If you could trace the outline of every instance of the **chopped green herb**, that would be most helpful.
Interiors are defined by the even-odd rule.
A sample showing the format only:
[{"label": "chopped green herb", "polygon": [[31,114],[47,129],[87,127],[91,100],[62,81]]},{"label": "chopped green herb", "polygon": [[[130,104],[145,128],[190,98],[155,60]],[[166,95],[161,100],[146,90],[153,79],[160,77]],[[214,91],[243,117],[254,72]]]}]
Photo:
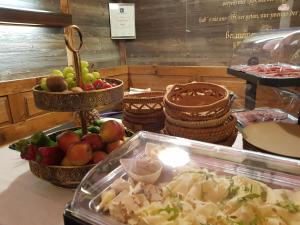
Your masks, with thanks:
[{"label": "chopped green herb", "polygon": [[249,200],[250,200],[261,197],[261,195],[255,193],[251,193],[249,194],[248,194],[240,198],[239,197],[239,201],[243,202]]},{"label": "chopped green herb", "polygon": [[262,192],[261,193],[261,197],[262,201],[266,202],[267,198],[267,191],[263,188]]},{"label": "chopped green herb", "polygon": [[167,214],[173,214],[166,220],[170,221],[174,220],[178,217],[179,213],[179,209],[178,208],[173,206],[167,205],[166,207],[159,210],[158,209],[158,213],[165,212],[169,213]]},{"label": "chopped green herb", "polygon": [[249,225],[258,225],[258,223],[262,220],[258,217],[256,217],[251,221],[250,221]]},{"label": "chopped green herb", "polygon": [[235,221],[227,217],[227,221],[231,223],[233,225],[245,225],[247,224],[243,221]]},{"label": "chopped green herb", "polygon": [[296,213],[300,212],[300,206],[288,200],[289,201],[283,202],[278,202],[276,205],[283,208],[287,209],[290,213]]},{"label": "chopped green herb", "polygon": [[234,185],[234,181],[232,179],[228,180],[230,181],[230,186],[228,188],[228,194],[226,198],[226,199],[230,199],[234,197],[237,193],[239,189],[239,187]]}]

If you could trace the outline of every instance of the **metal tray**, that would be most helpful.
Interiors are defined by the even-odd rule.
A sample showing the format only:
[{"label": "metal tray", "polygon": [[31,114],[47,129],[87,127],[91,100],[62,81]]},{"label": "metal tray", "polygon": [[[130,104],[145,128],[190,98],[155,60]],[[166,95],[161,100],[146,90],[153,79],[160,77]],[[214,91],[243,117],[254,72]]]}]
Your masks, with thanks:
[{"label": "metal tray", "polygon": [[[268,111],[272,111],[280,113],[283,113],[287,115],[287,118],[282,120],[274,120],[277,121],[284,122],[297,124],[298,120],[297,118],[292,115],[287,113],[280,109],[274,108],[269,108],[265,107],[263,108],[257,108],[253,110],[249,110],[245,109],[234,112],[234,114],[237,114],[243,112],[255,111],[259,112]],[[247,126],[237,115],[237,121],[239,128],[243,129],[243,128]],[[264,122],[262,121],[256,121],[252,123],[259,122]]]}]

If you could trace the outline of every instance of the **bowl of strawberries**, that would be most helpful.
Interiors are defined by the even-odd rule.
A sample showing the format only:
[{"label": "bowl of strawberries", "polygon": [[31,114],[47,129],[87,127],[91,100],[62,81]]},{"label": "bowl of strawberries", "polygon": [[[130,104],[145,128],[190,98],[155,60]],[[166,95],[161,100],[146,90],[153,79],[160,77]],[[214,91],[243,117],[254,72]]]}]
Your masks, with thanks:
[{"label": "bowl of strawberries", "polygon": [[21,158],[29,161],[29,167],[31,172],[38,177],[59,186],[70,188],[75,188],[81,181],[88,171],[98,163],[104,160],[109,160],[109,155],[125,142],[125,140],[134,134],[130,131],[125,129],[121,123],[115,120],[110,120],[102,121],[98,120],[92,125],[88,127],[89,132],[86,135],[82,136],[81,128],[73,128],[57,132],[47,135],[43,132],[38,132],[32,135],[31,138],[21,140],[11,146],[11,148],[19,151]]}]

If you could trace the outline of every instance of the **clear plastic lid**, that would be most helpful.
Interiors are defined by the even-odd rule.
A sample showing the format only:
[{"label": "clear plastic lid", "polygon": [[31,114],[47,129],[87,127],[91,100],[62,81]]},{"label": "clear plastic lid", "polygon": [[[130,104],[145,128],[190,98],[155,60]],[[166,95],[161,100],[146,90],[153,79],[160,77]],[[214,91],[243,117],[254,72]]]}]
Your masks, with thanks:
[{"label": "clear plastic lid", "polygon": [[247,38],[235,49],[231,64],[232,65],[247,65],[270,64],[287,64],[296,66],[300,65],[300,29],[287,29],[285,30],[275,30],[258,33],[254,34]]},{"label": "clear plastic lid", "polygon": [[[78,187],[75,194],[69,210],[74,216],[92,224],[103,224],[107,225],[116,224],[122,224],[108,215],[99,211],[97,207],[101,198],[101,193],[109,189],[110,185],[119,178],[128,176],[128,170],[124,166],[124,162],[129,168],[133,168],[136,164],[122,161],[123,166],[120,166],[120,159],[137,159],[142,160],[150,156],[157,156],[156,158],[162,166],[163,172],[157,176],[154,174],[155,179],[158,178],[160,182],[164,182],[172,180],[174,175],[172,171],[187,165],[192,165],[209,171],[228,176],[240,175],[245,176],[264,183],[274,188],[282,188],[296,190],[300,190],[300,161],[261,153],[242,150],[185,139],[152,133],[146,132],[139,132],[123,145],[120,149],[109,156],[106,160],[101,162],[90,171]],[[155,164],[151,164],[150,171],[157,166]],[[153,176],[145,178],[149,180],[153,178]]]},{"label": "clear plastic lid", "polygon": [[240,71],[260,77],[271,78],[300,78],[300,30],[293,28],[294,29],[275,30],[254,34],[243,41],[235,50],[232,59],[231,68]]}]

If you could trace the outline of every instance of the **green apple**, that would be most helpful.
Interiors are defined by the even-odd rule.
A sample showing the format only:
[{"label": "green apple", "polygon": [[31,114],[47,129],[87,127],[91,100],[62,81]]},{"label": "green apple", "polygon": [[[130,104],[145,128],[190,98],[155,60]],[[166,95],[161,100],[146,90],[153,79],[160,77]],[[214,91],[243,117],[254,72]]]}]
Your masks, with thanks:
[{"label": "green apple", "polygon": [[90,64],[86,61],[81,61],[81,67],[83,68],[87,68],[89,65]]},{"label": "green apple", "polygon": [[93,75],[95,80],[100,79],[100,77],[101,77],[99,72],[94,72],[92,73]]},{"label": "green apple", "polygon": [[70,77],[65,79],[67,80],[66,81],[68,85],[69,90],[70,89],[76,86],[76,83],[74,79]]},{"label": "green apple", "polygon": [[56,69],[52,71],[52,74],[59,76],[62,76],[63,78],[63,73],[59,70]]},{"label": "green apple", "polygon": [[89,73],[89,72],[88,68],[84,67],[83,69],[82,67],[82,74],[84,75],[88,73]]},{"label": "green apple", "polygon": [[83,74],[83,83],[85,84],[89,83],[93,83],[95,79],[94,78],[93,74],[91,73],[86,73],[88,74]]},{"label": "green apple", "polygon": [[63,71],[63,75],[65,76],[69,73],[74,73],[74,71],[73,67],[69,66],[67,67],[65,67]]},{"label": "green apple", "polygon": [[66,74],[65,78],[67,79],[70,78],[74,79],[75,77],[74,73],[70,73]]},{"label": "green apple", "polygon": [[40,82],[40,86],[42,89],[47,91],[48,89],[46,84],[47,78],[45,77],[46,78],[42,78]]}]

